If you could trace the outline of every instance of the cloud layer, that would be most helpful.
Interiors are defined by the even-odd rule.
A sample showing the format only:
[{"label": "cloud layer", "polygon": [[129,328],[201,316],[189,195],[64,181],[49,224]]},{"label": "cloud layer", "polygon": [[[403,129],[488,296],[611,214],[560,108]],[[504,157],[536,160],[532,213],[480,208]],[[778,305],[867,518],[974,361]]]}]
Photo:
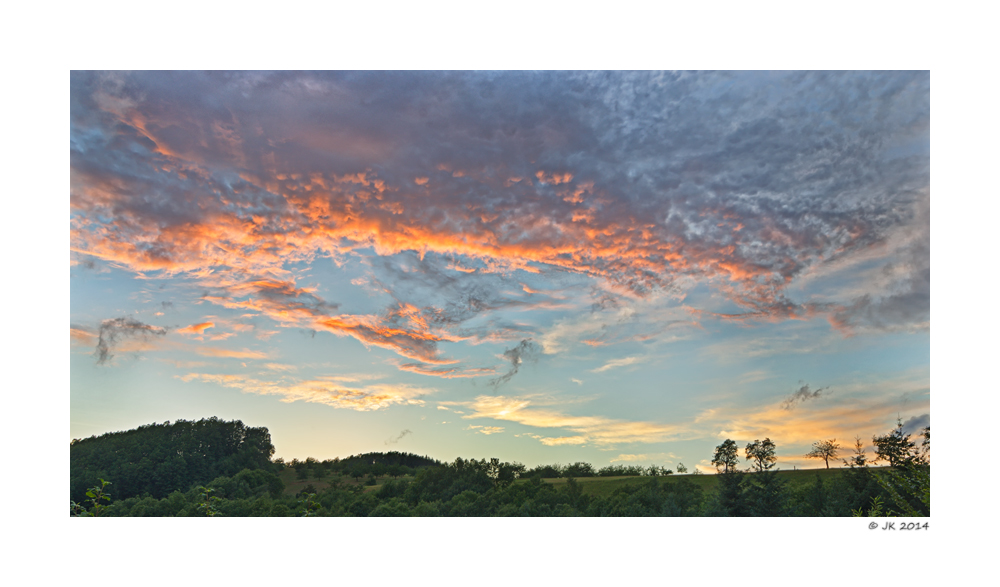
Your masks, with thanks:
[{"label": "cloud layer", "polygon": [[[630,303],[665,294],[681,299],[696,286],[708,287],[726,303],[688,309],[686,323],[708,318],[765,322],[825,315],[841,333],[929,328],[929,76],[926,72],[710,73],[599,72],[502,73],[392,72],[305,73],[75,72],[71,75],[71,246],[78,263],[100,262],[144,276],[173,276],[187,281],[210,304],[267,317],[279,326],[329,332],[398,354],[402,370],[445,377],[489,375],[494,366],[461,366],[444,351],[446,343],[508,342],[542,334],[539,325],[500,319],[500,313],[572,307],[558,292],[567,279],[584,280],[597,288],[589,306],[595,312],[617,312]],[[366,285],[394,299],[378,313],[353,313],[300,279],[291,266],[323,260],[365,259],[372,269]],[[882,276],[839,299],[792,299],[787,287],[802,275],[874,250],[882,251]],[[673,322],[653,315],[633,328],[612,325],[582,341],[593,346],[662,335]],[[159,333],[121,325],[102,330],[97,361],[106,362],[117,337]],[[498,386],[516,373],[521,359],[505,357],[512,369],[494,380]],[[552,335],[538,338],[548,353],[562,347]],[[180,330],[202,335],[209,322]]]}]

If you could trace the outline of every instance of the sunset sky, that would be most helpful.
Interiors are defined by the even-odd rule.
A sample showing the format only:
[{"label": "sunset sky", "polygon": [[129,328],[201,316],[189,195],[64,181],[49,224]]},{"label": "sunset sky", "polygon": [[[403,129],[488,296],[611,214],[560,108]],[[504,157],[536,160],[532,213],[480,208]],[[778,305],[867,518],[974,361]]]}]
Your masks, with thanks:
[{"label": "sunset sky", "polygon": [[803,456],[819,440],[836,438],[844,447],[890,430],[900,418],[910,433],[930,424],[930,78],[928,72],[411,72],[314,73],[73,72],[70,77],[70,439],[160,422],[216,416],[270,429],[278,458],[327,458],[394,449],[442,459],[495,457],[528,465],[577,462],[698,467],[706,473],[716,444],[772,438],[781,469],[824,466]]}]

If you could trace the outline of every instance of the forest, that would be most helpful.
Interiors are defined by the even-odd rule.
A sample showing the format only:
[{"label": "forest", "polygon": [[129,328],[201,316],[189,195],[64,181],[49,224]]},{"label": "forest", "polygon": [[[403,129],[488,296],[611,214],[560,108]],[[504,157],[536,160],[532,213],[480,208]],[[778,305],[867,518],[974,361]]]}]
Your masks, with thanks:
[{"label": "forest", "polygon": [[844,466],[830,469],[831,459],[836,465],[842,449],[835,439],[817,441],[807,456],[825,461],[825,469],[779,471],[776,445],[769,439],[751,441],[741,450],[735,441],[728,439],[717,447],[711,461],[718,471],[716,475],[689,474],[682,463],[675,472],[665,467],[614,465],[598,469],[587,463],[541,465],[533,468],[496,459],[457,459],[446,464],[427,456],[396,452],[375,452],[328,460],[273,459],[274,449],[267,427],[246,427],[242,422],[207,418],[196,422],[179,420],[70,442],[71,517],[266,516],[730,516],[735,517],[930,516],[930,428],[924,428],[915,439],[898,422],[895,429],[872,438],[875,458],[870,458],[863,441],[857,437],[850,455],[840,460]]}]

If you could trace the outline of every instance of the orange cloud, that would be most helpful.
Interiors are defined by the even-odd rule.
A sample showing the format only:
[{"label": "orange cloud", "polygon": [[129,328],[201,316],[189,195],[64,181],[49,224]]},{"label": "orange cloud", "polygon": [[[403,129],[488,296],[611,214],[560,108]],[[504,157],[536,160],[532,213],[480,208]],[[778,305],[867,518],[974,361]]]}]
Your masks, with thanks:
[{"label": "orange cloud", "polygon": [[212,328],[216,325],[212,322],[202,322],[204,323],[195,324],[182,328],[178,329],[177,332],[184,334],[202,334],[207,328]]},{"label": "orange cloud", "polygon": [[88,346],[96,344],[98,336],[94,333],[79,327],[70,327],[70,331],[71,343]]},{"label": "orange cloud", "polygon": [[205,356],[225,358],[256,359],[265,359],[270,357],[267,353],[245,349],[241,351],[211,347],[199,347],[194,350],[199,354]]},{"label": "orange cloud", "polygon": [[465,419],[487,418],[510,421],[537,428],[561,428],[574,432],[573,436],[544,437],[538,436],[539,441],[548,446],[593,444],[599,446],[611,446],[622,443],[653,443],[676,439],[690,433],[681,427],[647,422],[616,420],[592,416],[572,416],[544,408],[532,407],[532,400],[523,398],[509,398],[502,396],[479,396],[471,402],[440,402],[446,405],[460,405],[472,408],[472,412],[461,417]]}]

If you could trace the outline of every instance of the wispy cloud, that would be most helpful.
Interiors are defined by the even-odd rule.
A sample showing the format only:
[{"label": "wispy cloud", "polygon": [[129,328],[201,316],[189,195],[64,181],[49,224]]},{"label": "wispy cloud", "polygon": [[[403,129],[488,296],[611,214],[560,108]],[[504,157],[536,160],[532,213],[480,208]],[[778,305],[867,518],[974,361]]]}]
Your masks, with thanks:
[{"label": "wispy cloud", "polygon": [[521,365],[526,361],[532,362],[537,360],[537,356],[541,348],[529,339],[524,339],[519,344],[512,348],[506,349],[502,355],[504,359],[510,363],[510,367],[506,373],[491,380],[490,383],[495,389],[508,381],[519,372]]},{"label": "wispy cloud", "polygon": [[70,325],[70,333],[71,343],[86,346],[90,346],[96,343],[98,335],[86,327],[75,325]]},{"label": "wispy cloud", "polygon": [[396,436],[386,440],[385,443],[386,445],[395,444],[399,442],[402,438],[412,433],[412,431],[408,429],[405,429]]},{"label": "wispy cloud", "polygon": [[790,410],[798,403],[813,399],[820,397],[821,393],[829,389],[829,387],[821,388],[815,390],[811,390],[809,384],[803,384],[800,388],[791,394],[782,404],[782,408],[786,410]]},{"label": "wispy cloud", "polygon": [[213,347],[195,347],[195,352],[204,356],[224,358],[253,359],[266,359],[270,356],[265,352],[249,350],[250,349],[237,350]]},{"label": "wispy cloud", "polygon": [[237,389],[245,393],[279,396],[282,402],[302,401],[322,404],[333,407],[363,411],[379,410],[395,405],[423,405],[422,397],[436,390],[400,384],[376,384],[359,387],[352,387],[340,384],[327,378],[319,378],[308,380],[291,380],[267,381],[243,375],[227,374],[189,373],[179,378],[184,382],[201,381]]},{"label": "wispy cloud", "polygon": [[121,339],[131,338],[143,341],[148,341],[153,337],[166,335],[166,329],[146,324],[129,317],[103,320],[100,327],[95,353],[97,364],[104,364],[115,356],[112,352]]},{"label": "wispy cloud", "polygon": [[685,432],[681,427],[648,422],[616,420],[597,416],[574,416],[542,407],[533,407],[533,399],[498,396],[480,396],[470,402],[453,402],[471,409],[470,414],[462,415],[463,419],[474,419],[485,418],[515,422],[522,425],[538,428],[558,428],[574,433],[568,436],[538,436],[539,441],[550,446],[569,444],[579,445],[586,444],[605,446],[634,442],[643,443],[660,442],[680,437]]},{"label": "wispy cloud", "polygon": [[642,357],[634,357],[627,357],[619,359],[614,359],[609,361],[600,367],[590,370],[594,373],[600,373],[612,369],[632,365],[646,360]]},{"label": "wispy cloud", "polygon": [[475,425],[469,425],[463,430],[471,430],[477,433],[487,435],[495,434],[500,433],[504,431],[504,427],[485,426]]}]

